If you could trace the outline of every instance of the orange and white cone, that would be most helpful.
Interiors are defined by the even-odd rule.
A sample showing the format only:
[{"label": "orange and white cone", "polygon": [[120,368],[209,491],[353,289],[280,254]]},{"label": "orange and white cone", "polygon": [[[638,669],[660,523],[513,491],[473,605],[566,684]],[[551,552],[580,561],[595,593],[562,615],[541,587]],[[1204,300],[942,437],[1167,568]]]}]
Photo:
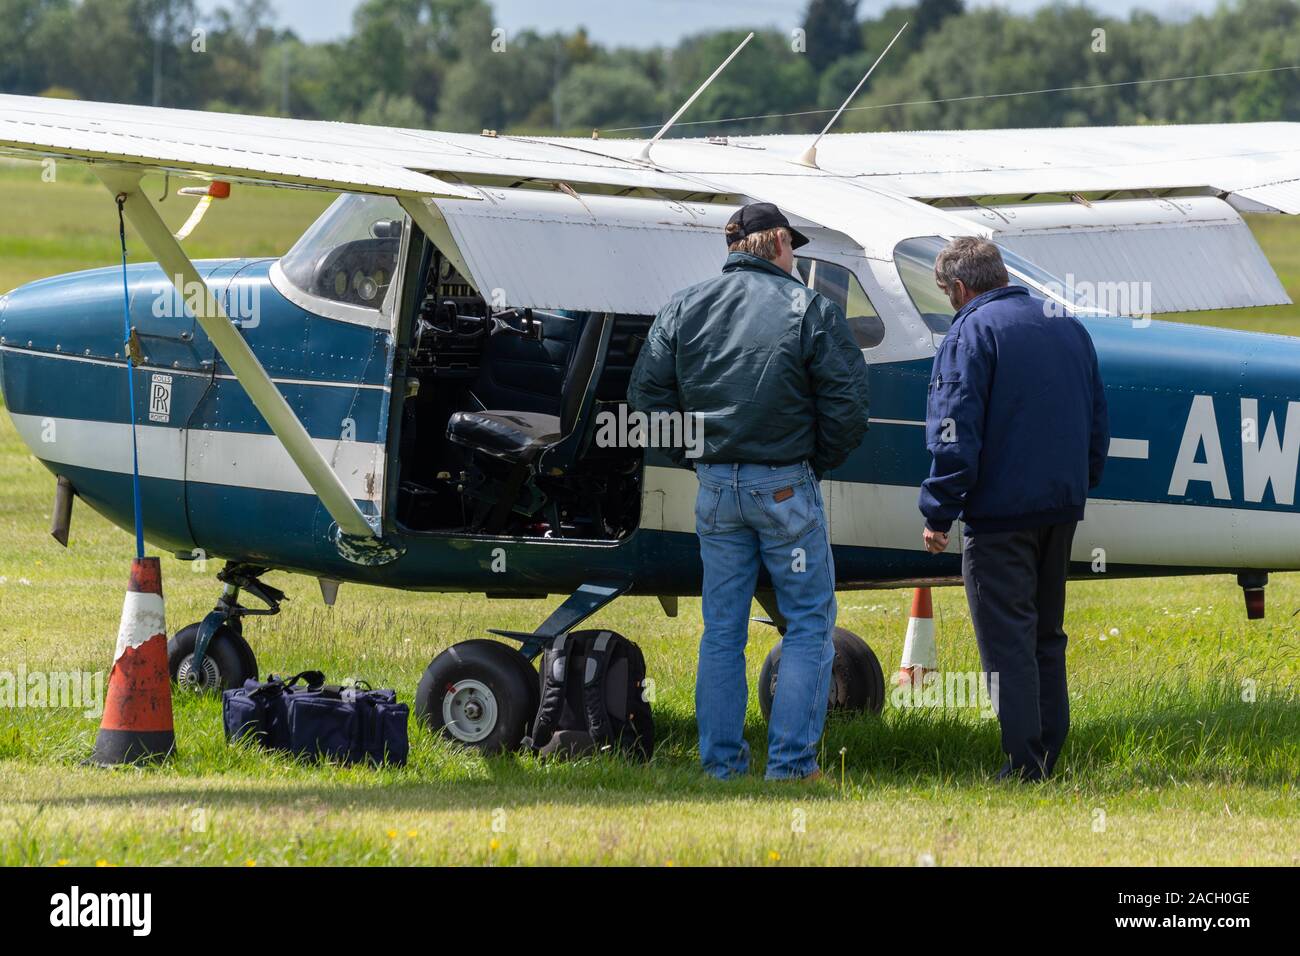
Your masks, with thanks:
[{"label": "orange and white cone", "polygon": [[134,559],[119,629],[114,661],[110,674],[103,716],[90,762],[103,766],[134,763],[168,756],[175,751],[175,743],[160,562],[156,556]]},{"label": "orange and white cone", "polygon": [[926,674],[937,670],[935,632],[931,591],[930,587],[916,587],[914,591],[910,616],[897,681],[900,686],[910,684],[919,685]]}]

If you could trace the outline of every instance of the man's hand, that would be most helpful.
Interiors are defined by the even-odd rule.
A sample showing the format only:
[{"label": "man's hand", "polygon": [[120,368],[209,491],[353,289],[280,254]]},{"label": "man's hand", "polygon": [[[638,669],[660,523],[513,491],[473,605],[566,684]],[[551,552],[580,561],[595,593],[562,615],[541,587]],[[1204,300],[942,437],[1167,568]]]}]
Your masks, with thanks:
[{"label": "man's hand", "polygon": [[942,553],[947,548],[949,541],[949,535],[946,533],[935,531],[927,527],[923,531],[923,538],[926,550],[932,554]]}]

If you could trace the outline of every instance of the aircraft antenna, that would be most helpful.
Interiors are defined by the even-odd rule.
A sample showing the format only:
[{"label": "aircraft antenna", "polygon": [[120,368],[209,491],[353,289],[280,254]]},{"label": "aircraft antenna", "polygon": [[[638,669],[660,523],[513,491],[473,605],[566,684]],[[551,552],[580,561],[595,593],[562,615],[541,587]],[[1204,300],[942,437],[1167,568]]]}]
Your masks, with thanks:
[{"label": "aircraft antenna", "polygon": [[682,105],[646,144],[637,158],[643,162],[649,162],[651,149],[668,131],[695,101],[712,83],[754,37],[755,33],[751,31],[748,35],[716,69],[708,78]]},{"label": "aircraft antenna", "polygon": [[849,95],[806,151],[794,161],[802,165],[812,168],[819,168],[816,159],[816,153],[817,145],[831,128],[858,93],[867,80],[905,30],[909,24],[905,22],[887,45]]}]

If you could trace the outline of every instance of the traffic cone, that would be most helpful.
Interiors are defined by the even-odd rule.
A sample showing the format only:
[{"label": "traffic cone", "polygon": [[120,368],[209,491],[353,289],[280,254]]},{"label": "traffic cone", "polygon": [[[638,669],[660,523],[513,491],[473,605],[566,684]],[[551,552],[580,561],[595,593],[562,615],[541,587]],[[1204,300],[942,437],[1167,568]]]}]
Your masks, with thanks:
[{"label": "traffic cone", "polygon": [[900,686],[908,684],[919,685],[926,674],[937,670],[935,633],[931,591],[930,587],[916,587],[914,591],[911,609],[897,681]]},{"label": "traffic cone", "polygon": [[106,766],[132,763],[169,756],[175,749],[175,744],[160,562],[155,556],[134,559],[119,629],[114,661],[110,673],[104,711],[90,763]]}]

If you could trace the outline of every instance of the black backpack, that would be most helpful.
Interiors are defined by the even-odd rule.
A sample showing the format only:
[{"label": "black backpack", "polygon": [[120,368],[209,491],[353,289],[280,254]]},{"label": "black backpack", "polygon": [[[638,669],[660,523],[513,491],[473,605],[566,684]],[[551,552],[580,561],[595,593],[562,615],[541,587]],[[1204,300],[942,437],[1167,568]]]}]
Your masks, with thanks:
[{"label": "black backpack", "polygon": [[646,762],[653,756],[654,730],[650,704],[645,698],[646,666],[640,647],[618,634],[607,630],[574,631],[557,637],[543,654],[539,667],[540,703],[530,737],[522,745],[541,755],[577,756],[613,747]]}]

